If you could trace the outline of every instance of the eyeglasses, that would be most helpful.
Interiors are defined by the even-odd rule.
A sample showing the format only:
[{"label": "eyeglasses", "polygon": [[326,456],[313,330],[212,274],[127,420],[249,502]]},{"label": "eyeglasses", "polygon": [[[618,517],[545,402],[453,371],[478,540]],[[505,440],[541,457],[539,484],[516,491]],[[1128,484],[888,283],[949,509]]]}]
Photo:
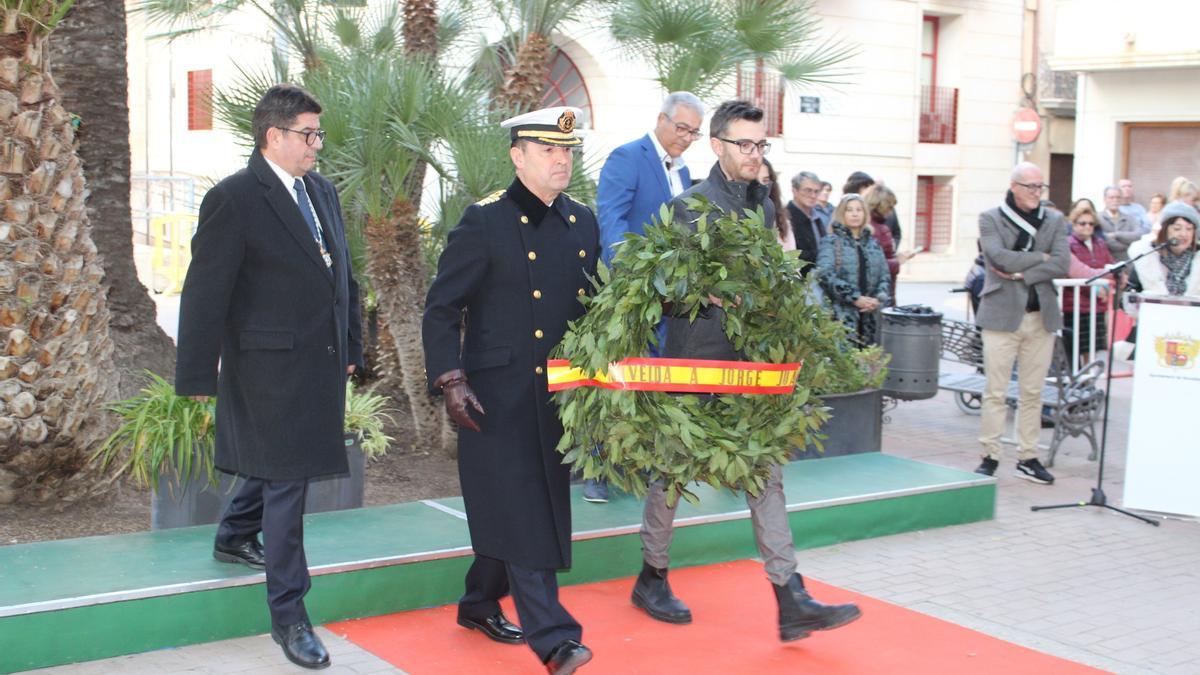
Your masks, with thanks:
[{"label": "eyeglasses", "polygon": [[813,196],[820,194],[820,188],[813,188],[803,187],[796,190],[802,194]]},{"label": "eyeglasses", "polygon": [[756,148],[761,155],[765,156],[770,150],[771,144],[766,141],[761,141],[755,142],[747,139],[733,140],[720,137],[715,137],[720,141],[737,146],[742,155],[752,155]]},{"label": "eyeglasses", "polygon": [[308,131],[291,129],[283,127],[275,127],[283,132],[287,132],[299,134],[303,136],[307,145],[312,147],[318,139],[323,143],[327,132],[324,130],[314,130]]},{"label": "eyeglasses", "polygon": [[1014,184],[1036,193],[1040,194],[1049,189],[1050,185],[1045,183],[1022,183],[1016,182]]},{"label": "eyeglasses", "polygon": [[675,132],[677,136],[688,138],[694,141],[702,137],[703,135],[702,131],[697,128],[693,128],[685,124],[677,122],[671,118],[664,115],[665,118],[674,125]]},{"label": "eyeglasses", "polygon": [[1080,226],[1086,226],[1095,227],[1096,223],[1092,221],[1077,221],[1073,224]]}]

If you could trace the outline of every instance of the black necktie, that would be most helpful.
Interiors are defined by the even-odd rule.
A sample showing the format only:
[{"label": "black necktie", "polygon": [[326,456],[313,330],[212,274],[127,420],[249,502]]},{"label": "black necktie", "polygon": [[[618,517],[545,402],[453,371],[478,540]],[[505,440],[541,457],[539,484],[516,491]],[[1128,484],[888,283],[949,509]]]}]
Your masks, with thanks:
[{"label": "black necktie", "polygon": [[323,250],[325,246],[324,236],[320,235],[320,229],[317,225],[317,217],[312,215],[312,204],[308,202],[308,194],[304,188],[304,183],[298,178],[292,185],[292,189],[296,191],[296,203],[300,208],[300,215],[304,216],[304,221],[308,223],[308,228],[312,233],[312,238],[317,240],[317,242]]},{"label": "black necktie", "polygon": [[331,260],[326,248],[321,230],[317,225],[316,220],[310,202],[303,184],[301,178],[296,178],[293,185],[293,188],[296,194],[298,207],[304,219],[307,223],[314,238],[318,245],[327,266],[331,266]]}]

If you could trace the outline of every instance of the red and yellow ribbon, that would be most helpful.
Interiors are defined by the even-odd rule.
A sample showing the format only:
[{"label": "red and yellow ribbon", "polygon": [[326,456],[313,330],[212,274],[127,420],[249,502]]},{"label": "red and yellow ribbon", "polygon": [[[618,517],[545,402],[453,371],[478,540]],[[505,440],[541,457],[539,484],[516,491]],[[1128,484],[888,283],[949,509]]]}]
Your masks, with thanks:
[{"label": "red and yellow ribbon", "polygon": [[689,393],[734,394],[792,394],[801,363],[776,364],[753,362],[689,359],[637,357],[610,364],[608,373],[598,373],[590,379],[581,369],[571,367],[568,360],[560,359],[547,361],[548,387],[551,392],[584,386],[594,386],[608,389]]}]

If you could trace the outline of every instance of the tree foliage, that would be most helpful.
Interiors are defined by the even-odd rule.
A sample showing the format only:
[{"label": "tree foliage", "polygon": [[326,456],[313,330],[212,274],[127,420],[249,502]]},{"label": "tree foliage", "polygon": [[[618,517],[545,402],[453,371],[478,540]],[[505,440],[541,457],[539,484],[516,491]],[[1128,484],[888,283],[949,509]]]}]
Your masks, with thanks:
[{"label": "tree foliage", "polygon": [[653,67],[665,91],[690,91],[705,99],[718,94],[743,64],[757,62],[779,73],[787,84],[839,82],[849,74],[843,64],[858,52],[854,45],[834,37],[819,37],[820,23],[812,0],[617,0],[611,19],[611,34],[621,44]]}]

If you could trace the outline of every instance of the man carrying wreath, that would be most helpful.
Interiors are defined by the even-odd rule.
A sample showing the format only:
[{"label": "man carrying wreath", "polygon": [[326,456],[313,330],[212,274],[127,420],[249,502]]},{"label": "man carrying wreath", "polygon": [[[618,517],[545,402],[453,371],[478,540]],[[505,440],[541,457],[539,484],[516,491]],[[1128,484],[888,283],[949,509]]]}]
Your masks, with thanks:
[{"label": "man carrying wreath", "polygon": [[[774,224],[774,208],[768,196],[768,187],[756,181],[764,156],[769,149],[762,110],[744,101],[737,100],[724,102],[714,113],[710,123],[710,146],[717,158],[706,180],[676,197],[670,204],[676,219],[694,229],[700,216],[685,204],[689,198],[703,197],[721,211],[741,215],[745,209],[762,209],[767,228]],[[776,465],[759,496],[747,495],[755,539],[778,602],[780,637],[784,642],[808,637],[812,631],[834,629],[862,616],[856,605],[825,605],[813,599],[805,589],[797,566],[782,484],[782,469]],[[665,486],[655,482],[648,490],[641,529],[644,564],[632,591],[632,603],[660,621],[683,624],[693,621],[689,608],[673,594],[666,579],[676,506],[669,505]],[[663,357],[714,360],[744,360],[724,332],[724,311],[717,301],[703,309],[692,323],[686,315],[667,319],[667,335]]]}]

